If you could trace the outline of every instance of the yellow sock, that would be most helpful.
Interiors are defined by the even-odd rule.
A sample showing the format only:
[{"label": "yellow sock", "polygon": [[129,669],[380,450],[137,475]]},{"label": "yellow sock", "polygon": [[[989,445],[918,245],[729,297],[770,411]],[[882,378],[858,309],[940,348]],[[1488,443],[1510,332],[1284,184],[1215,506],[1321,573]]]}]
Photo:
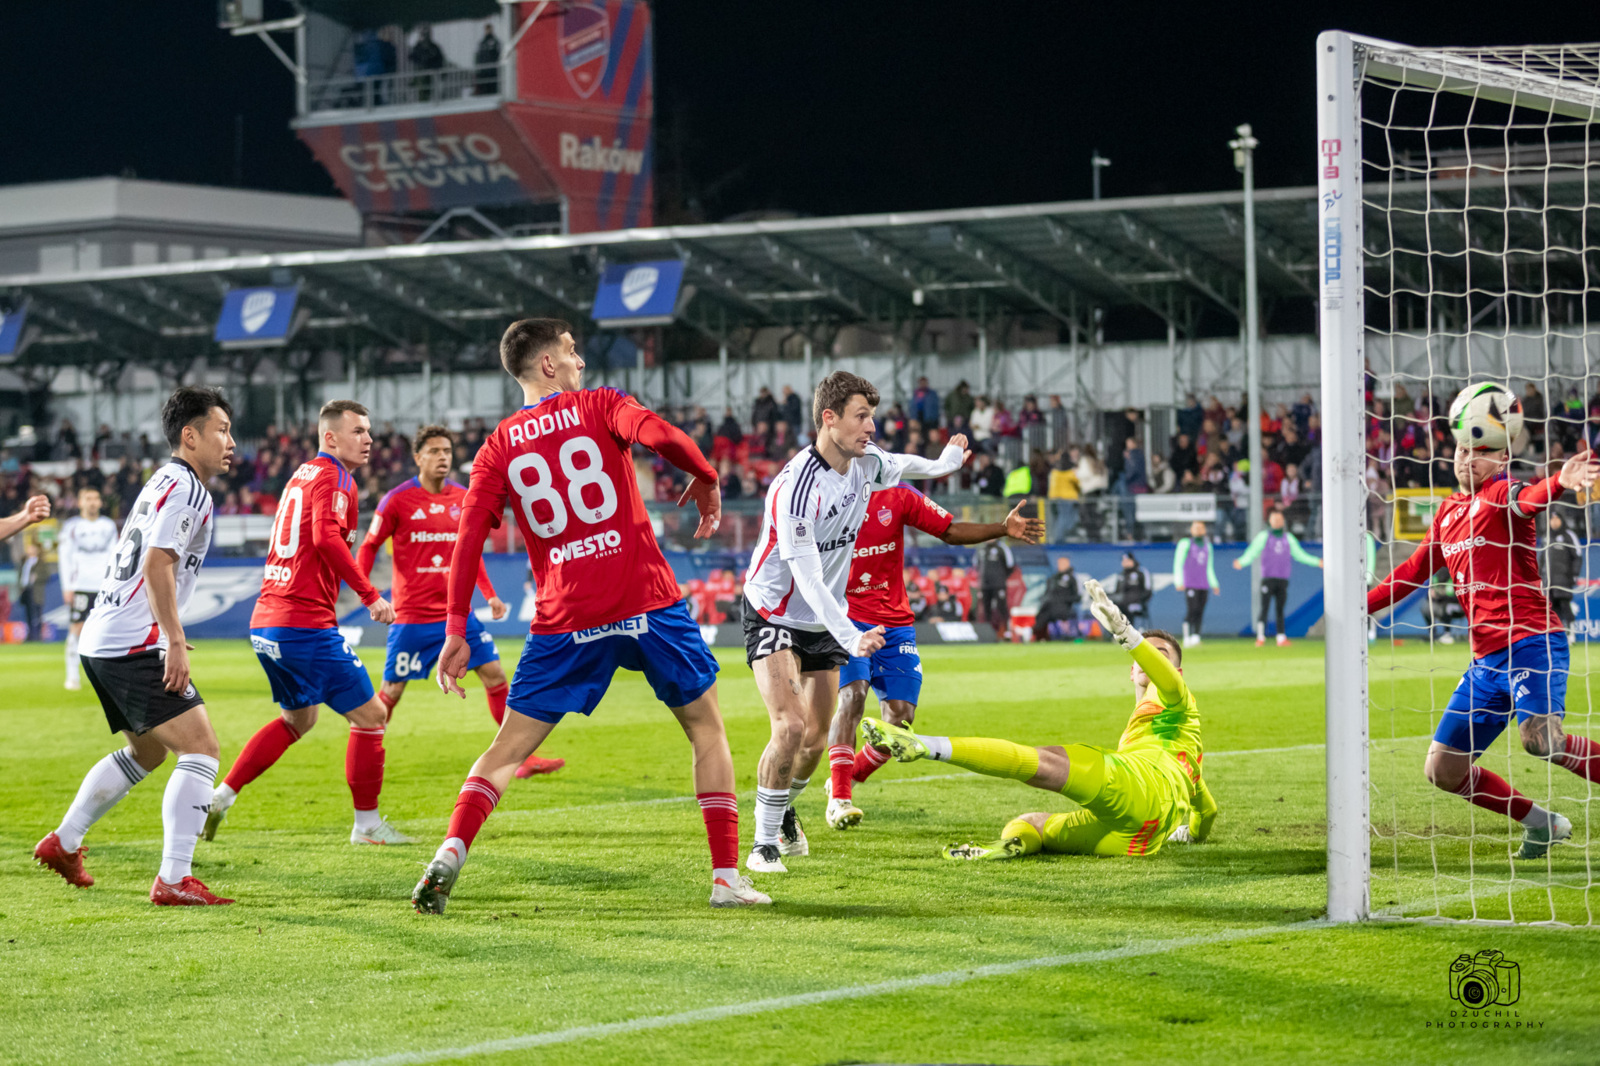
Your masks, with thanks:
[{"label": "yellow sock", "polygon": [[1039,754],[1036,748],[998,739],[950,737],[951,755],[948,761],[954,765],[986,775],[1013,779],[1025,782],[1039,773]]},{"label": "yellow sock", "polygon": [[1019,836],[1022,841],[1024,855],[1035,854],[1041,852],[1043,843],[1041,833],[1031,822],[1019,818],[1008,822],[1001,833],[1001,840]]}]

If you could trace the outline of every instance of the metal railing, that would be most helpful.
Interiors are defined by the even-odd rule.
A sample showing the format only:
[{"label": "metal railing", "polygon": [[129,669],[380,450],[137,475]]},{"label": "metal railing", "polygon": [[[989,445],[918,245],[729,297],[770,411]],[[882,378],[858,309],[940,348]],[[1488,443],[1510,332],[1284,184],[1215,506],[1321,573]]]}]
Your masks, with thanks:
[{"label": "metal railing", "polygon": [[505,73],[501,63],[470,67],[447,67],[430,70],[409,70],[371,76],[345,75],[307,83],[307,106],[309,111],[371,110],[382,107],[415,105],[421,103],[497,97],[504,83]]}]

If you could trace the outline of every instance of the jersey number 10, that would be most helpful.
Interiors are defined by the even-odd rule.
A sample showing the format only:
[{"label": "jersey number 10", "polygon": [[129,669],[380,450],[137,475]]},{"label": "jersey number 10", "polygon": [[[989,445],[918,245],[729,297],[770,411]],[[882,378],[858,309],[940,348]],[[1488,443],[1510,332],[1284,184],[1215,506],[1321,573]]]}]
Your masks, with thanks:
[{"label": "jersey number 10", "polygon": [[[589,525],[600,523],[614,515],[619,504],[615,485],[603,468],[603,458],[597,443],[588,436],[578,436],[563,442],[559,452],[559,464],[567,482],[565,500],[557,488],[550,466],[542,455],[532,452],[519,456],[508,465],[507,477],[517,493],[530,530],[538,537],[547,539],[559,536],[569,524],[568,503],[572,512]],[[585,488],[593,485],[601,496],[597,507],[585,502]],[[552,512],[549,521],[541,521],[535,510],[535,503],[542,503]],[[576,467],[574,460],[580,455],[586,457],[585,465]],[[530,471],[535,480],[527,480]]]}]

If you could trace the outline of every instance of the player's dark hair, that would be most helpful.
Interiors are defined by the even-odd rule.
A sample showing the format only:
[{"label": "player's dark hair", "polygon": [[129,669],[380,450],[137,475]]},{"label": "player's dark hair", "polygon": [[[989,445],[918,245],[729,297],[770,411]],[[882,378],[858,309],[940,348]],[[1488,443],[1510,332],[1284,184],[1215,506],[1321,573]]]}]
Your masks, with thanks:
[{"label": "player's dark hair", "polygon": [[211,387],[183,386],[175,390],[163,406],[161,420],[164,437],[172,449],[177,450],[181,443],[183,428],[203,422],[213,409],[220,409],[231,419],[233,413],[231,406],[219,390]]},{"label": "player's dark hair", "polygon": [[558,342],[561,336],[572,331],[570,324],[563,320],[548,318],[530,318],[514,322],[506,330],[501,339],[500,354],[502,365],[509,374],[520,381],[549,347]]},{"label": "player's dark hair", "polygon": [[353,400],[333,400],[324,404],[319,413],[319,433],[331,423],[338,420],[346,413],[352,413],[364,417],[369,416],[369,411],[365,406]]},{"label": "player's dark hair", "polygon": [[818,429],[822,428],[824,411],[831,410],[841,417],[852,396],[861,395],[869,405],[875,408],[880,401],[880,394],[873,384],[861,376],[845,371],[837,371],[820,382],[814,394],[813,411],[814,426]]},{"label": "player's dark hair", "polygon": [[1147,639],[1159,639],[1164,641],[1176,652],[1177,660],[1176,665],[1181,667],[1183,653],[1181,641],[1170,632],[1162,629],[1149,629],[1143,631],[1143,636]]},{"label": "player's dark hair", "polygon": [[429,440],[436,438],[443,438],[453,446],[454,440],[453,434],[447,427],[437,424],[429,424],[419,428],[414,436],[412,444],[412,454],[417,456],[423,449]]}]

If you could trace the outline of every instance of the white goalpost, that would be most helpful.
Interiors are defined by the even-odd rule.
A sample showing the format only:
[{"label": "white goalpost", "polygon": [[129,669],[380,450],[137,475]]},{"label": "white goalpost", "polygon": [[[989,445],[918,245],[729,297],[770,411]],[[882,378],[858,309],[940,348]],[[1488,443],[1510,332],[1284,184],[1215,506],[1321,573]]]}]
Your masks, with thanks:
[{"label": "white goalpost", "polygon": [[[1427,747],[1470,656],[1464,622],[1450,617],[1451,578],[1396,605],[1370,644],[1365,599],[1374,568],[1380,577],[1415,550],[1439,501],[1454,490],[1453,475],[1437,459],[1454,445],[1438,439],[1443,409],[1467,382],[1497,381],[1546,409],[1528,411],[1528,430],[1516,449],[1510,476],[1533,481],[1595,433],[1587,409],[1600,375],[1600,237],[1600,44],[1452,49],[1418,48],[1335,31],[1319,35],[1317,146],[1325,566],[1328,919],[1422,918],[1593,925],[1600,900],[1589,830],[1600,814],[1591,782],[1557,762],[1525,753],[1514,720],[1478,761],[1537,804],[1571,819],[1573,836],[1539,859],[1514,859],[1523,829],[1512,819],[1435,788],[1423,775]],[[1576,577],[1551,586],[1577,609],[1564,723],[1568,733],[1595,736],[1586,638],[1600,628],[1589,620],[1581,553]],[[1588,502],[1567,496],[1561,518],[1586,543],[1592,535]],[[1540,569],[1549,584],[1546,524],[1540,520]]]}]

